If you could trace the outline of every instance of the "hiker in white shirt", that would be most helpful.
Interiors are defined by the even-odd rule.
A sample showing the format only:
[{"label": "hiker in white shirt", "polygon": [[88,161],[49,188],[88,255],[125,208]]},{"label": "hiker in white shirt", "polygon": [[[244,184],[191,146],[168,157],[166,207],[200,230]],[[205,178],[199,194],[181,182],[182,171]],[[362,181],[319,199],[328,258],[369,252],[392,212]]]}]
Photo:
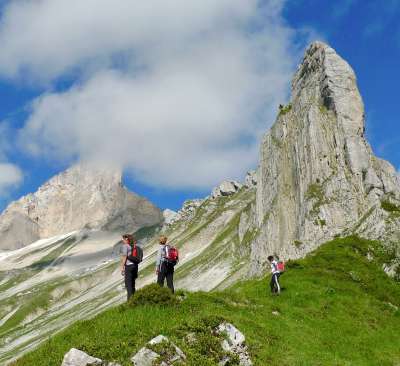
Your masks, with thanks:
[{"label": "hiker in white shirt", "polygon": [[278,295],[280,294],[281,288],[279,282],[279,278],[281,274],[278,268],[278,261],[271,255],[267,257],[269,262],[270,262],[271,270],[271,280],[270,282],[271,292]]}]

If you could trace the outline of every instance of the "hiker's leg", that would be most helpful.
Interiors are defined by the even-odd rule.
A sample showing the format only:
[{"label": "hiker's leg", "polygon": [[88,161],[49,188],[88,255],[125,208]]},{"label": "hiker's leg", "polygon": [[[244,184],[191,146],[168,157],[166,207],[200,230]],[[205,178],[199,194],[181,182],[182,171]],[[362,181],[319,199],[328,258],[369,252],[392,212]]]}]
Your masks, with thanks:
[{"label": "hiker's leg", "polygon": [[158,275],[157,283],[162,287],[164,286],[164,282],[166,274],[165,271],[165,263],[161,263],[160,268]]},{"label": "hiker's leg", "polygon": [[279,278],[279,274],[275,274],[274,277],[275,278],[276,290],[277,294],[280,294],[280,289]]},{"label": "hiker's leg", "polygon": [[270,284],[271,292],[274,293],[275,291],[274,275],[271,276]]},{"label": "hiker's leg", "polygon": [[125,266],[125,285],[127,292],[127,301],[133,294],[133,283],[132,270],[130,267],[132,266]]},{"label": "hiker's leg", "polygon": [[173,294],[174,292],[173,277],[174,273],[174,269],[171,264],[168,269],[167,275],[166,276],[167,284],[168,288],[170,288]]},{"label": "hiker's leg", "polygon": [[132,265],[135,267],[133,271],[132,282],[132,297],[135,293],[136,289],[136,282],[135,284],[137,277],[138,279],[138,267],[135,263],[135,265]]}]

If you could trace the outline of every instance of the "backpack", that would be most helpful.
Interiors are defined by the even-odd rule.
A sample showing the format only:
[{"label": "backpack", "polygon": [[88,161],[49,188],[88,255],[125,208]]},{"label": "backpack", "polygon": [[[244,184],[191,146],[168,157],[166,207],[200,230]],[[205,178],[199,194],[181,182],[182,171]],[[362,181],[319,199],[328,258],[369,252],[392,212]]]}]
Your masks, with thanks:
[{"label": "backpack", "polygon": [[278,261],[277,266],[277,270],[281,273],[283,273],[285,270],[285,263],[282,261]]},{"label": "backpack", "polygon": [[169,245],[166,245],[165,248],[165,261],[171,264],[176,265],[179,259],[179,253],[177,248]]},{"label": "backpack", "polygon": [[130,261],[134,263],[139,264],[143,259],[143,251],[140,247],[136,245],[137,246],[131,246],[131,254],[128,255],[127,258]]}]

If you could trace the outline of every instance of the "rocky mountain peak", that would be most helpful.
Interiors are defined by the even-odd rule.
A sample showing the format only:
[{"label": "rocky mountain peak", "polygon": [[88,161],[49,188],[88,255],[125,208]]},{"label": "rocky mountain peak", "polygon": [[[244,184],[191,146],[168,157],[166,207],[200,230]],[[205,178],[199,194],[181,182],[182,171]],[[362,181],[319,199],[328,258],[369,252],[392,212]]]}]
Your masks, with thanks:
[{"label": "rocky mountain peak", "polygon": [[293,112],[298,112],[303,108],[305,104],[314,104],[318,103],[321,109],[325,109],[334,113],[336,117],[338,125],[346,139],[346,147],[347,157],[354,173],[360,172],[367,167],[368,153],[366,152],[365,143],[362,139],[364,135],[365,128],[364,107],[362,99],[358,90],[355,73],[348,63],[344,60],[329,46],[321,42],[315,42],[310,45],[305,54],[304,58],[295,75],[292,82],[292,102],[294,107],[298,109]]},{"label": "rocky mountain peak", "polygon": [[0,249],[12,249],[23,246],[42,238],[46,238],[84,228],[134,231],[143,226],[152,225],[162,222],[163,218],[161,211],[145,199],[127,190],[122,183],[122,172],[114,168],[93,166],[78,164],[57,175],[41,186],[37,192],[30,194],[10,204],[0,217]]},{"label": "rocky mountain peak", "polygon": [[373,226],[362,233],[369,237],[378,238],[389,232],[381,206],[382,200],[388,200],[396,204],[400,203],[400,189],[395,169],[387,162],[375,157],[364,135],[365,128],[364,107],[358,88],[354,71],[332,48],[321,42],[315,42],[306,50],[304,58],[293,78],[291,102],[287,105],[281,106],[275,123],[265,135],[261,147],[257,183],[257,221],[261,234],[253,245],[252,256],[254,273],[260,272],[266,261],[267,256],[273,253],[289,258],[301,257],[322,243],[345,232],[354,232],[366,229],[362,224],[354,231],[353,227],[362,219],[368,223],[367,214],[374,216]]}]

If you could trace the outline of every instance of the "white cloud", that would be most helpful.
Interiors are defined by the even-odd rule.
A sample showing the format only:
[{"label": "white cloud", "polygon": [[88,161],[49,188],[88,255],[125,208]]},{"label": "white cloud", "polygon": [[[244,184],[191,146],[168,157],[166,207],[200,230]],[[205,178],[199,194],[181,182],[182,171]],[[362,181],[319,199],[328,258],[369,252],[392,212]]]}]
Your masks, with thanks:
[{"label": "white cloud", "polygon": [[262,7],[255,1],[232,0],[170,1],[93,1],[33,0],[11,3],[5,11],[0,32],[0,40],[3,45],[0,60],[0,71],[10,77],[28,76],[37,80],[49,80],[59,77],[72,70],[79,70],[81,75],[68,91],[45,93],[32,103],[32,112],[20,136],[24,146],[32,153],[57,159],[113,162],[124,167],[139,180],[150,185],[174,188],[206,188],[226,178],[238,178],[257,163],[260,136],[275,118],[277,104],[286,100],[289,80],[298,55],[293,39],[294,31],[286,26],[280,14],[283,1],[277,0],[264,1]]},{"label": "white cloud", "polygon": [[7,162],[7,154],[10,150],[11,147],[9,142],[10,140],[10,130],[8,124],[5,122],[0,122],[0,202],[9,192],[11,190],[16,187],[21,183],[23,176],[21,170],[15,165]]},{"label": "white cloud", "polygon": [[8,190],[17,187],[21,183],[23,176],[21,171],[16,165],[8,163],[0,163],[0,195],[3,196],[7,194]]},{"label": "white cloud", "polygon": [[140,53],[142,48],[147,48],[161,43],[170,46],[183,41],[195,41],[198,37],[205,33],[223,28],[234,28],[246,21],[256,10],[256,0],[190,0],[83,0],[27,0],[25,1],[10,1],[4,9],[0,25],[0,42],[2,49],[0,56],[0,71],[5,75],[13,77],[29,74],[40,79],[53,78],[84,63],[87,68],[87,63],[104,64],[112,61],[113,56],[134,50]]}]

